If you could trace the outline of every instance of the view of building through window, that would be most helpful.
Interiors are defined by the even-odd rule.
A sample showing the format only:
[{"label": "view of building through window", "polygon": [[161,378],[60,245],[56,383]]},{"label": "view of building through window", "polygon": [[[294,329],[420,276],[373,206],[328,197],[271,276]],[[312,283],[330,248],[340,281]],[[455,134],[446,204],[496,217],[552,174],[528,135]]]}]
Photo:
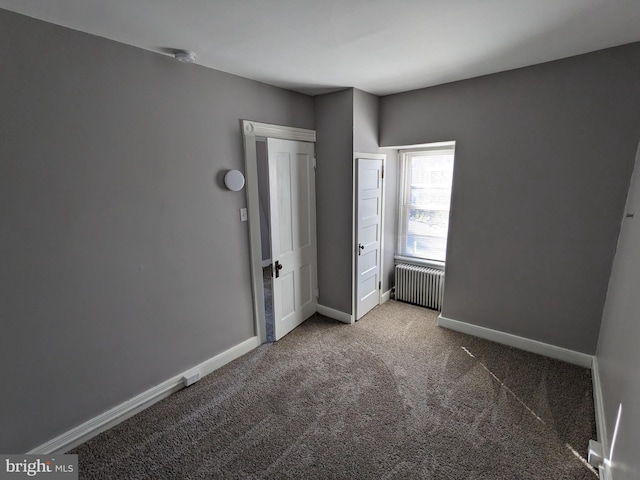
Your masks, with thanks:
[{"label": "view of building through window", "polygon": [[403,183],[401,193],[398,254],[404,256],[444,262],[446,258],[446,251],[453,172],[454,154],[454,146],[450,144],[442,147],[427,148],[423,151],[406,152],[402,154]]}]

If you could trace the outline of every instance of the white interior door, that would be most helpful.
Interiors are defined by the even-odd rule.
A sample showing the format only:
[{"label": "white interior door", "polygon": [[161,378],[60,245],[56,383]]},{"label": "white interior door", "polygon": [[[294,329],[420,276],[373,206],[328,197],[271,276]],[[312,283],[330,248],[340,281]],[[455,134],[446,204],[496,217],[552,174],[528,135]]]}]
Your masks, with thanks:
[{"label": "white interior door", "polygon": [[317,266],[314,144],[310,143],[267,138],[270,199],[271,247],[271,257],[273,264],[273,276],[274,336],[276,341],[283,337],[315,312],[317,307]]},{"label": "white interior door", "polygon": [[381,275],[381,252],[383,173],[383,159],[356,158],[356,189],[357,193],[356,216],[356,312],[356,319],[359,319],[380,303]]}]

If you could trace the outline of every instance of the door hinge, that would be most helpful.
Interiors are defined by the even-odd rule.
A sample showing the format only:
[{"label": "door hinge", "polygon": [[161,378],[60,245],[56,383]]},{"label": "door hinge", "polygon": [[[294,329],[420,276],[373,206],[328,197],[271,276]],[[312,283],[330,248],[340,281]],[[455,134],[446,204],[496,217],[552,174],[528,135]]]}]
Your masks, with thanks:
[{"label": "door hinge", "polygon": [[381,171],[381,178],[384,178],[384,166],[382,166]]},{"label": "door hinge", "polygon": [[379,286],[378,287],[380,291],[382,287],[381,281],[379,281]]},{"label": "door hinge", "polygon": [[319,292],[319,288],[316,288],[316,298],[318,301],[320,296]]},{"label": "door hinge", "polygon": [[313,169],[316,170],[317,168],[317,157],[315,156],[313,156]]}]

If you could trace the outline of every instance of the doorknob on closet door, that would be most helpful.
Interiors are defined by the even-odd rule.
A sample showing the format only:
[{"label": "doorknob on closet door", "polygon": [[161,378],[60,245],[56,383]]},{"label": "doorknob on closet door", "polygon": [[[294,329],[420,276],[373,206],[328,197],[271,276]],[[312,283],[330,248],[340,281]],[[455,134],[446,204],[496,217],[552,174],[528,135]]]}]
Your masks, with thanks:
[{"label": "doorknob on closet door", "polygon": [[358,246],[359,250],[358,254],[361,255],[362,251],[366,247],[360,243]]},{"label": "doorknob on closet door", "polygon": [[275,265],[275,277],[278,278],[279,278],[279,272],[283,267],[278,260],[277,262],[276,260]]}]

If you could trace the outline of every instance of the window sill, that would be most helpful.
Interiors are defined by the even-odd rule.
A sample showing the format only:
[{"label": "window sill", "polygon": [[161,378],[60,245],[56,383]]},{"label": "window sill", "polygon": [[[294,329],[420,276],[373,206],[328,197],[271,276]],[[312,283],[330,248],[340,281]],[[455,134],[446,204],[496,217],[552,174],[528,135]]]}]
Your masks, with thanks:
[{"label": "window sill", "polygon": [[434,260],[421,259],[419,258],[396,255],[394,258],[395,264],[409,264],[414,265],[425,266],[445,270],[445,262],[442,262]]}]

